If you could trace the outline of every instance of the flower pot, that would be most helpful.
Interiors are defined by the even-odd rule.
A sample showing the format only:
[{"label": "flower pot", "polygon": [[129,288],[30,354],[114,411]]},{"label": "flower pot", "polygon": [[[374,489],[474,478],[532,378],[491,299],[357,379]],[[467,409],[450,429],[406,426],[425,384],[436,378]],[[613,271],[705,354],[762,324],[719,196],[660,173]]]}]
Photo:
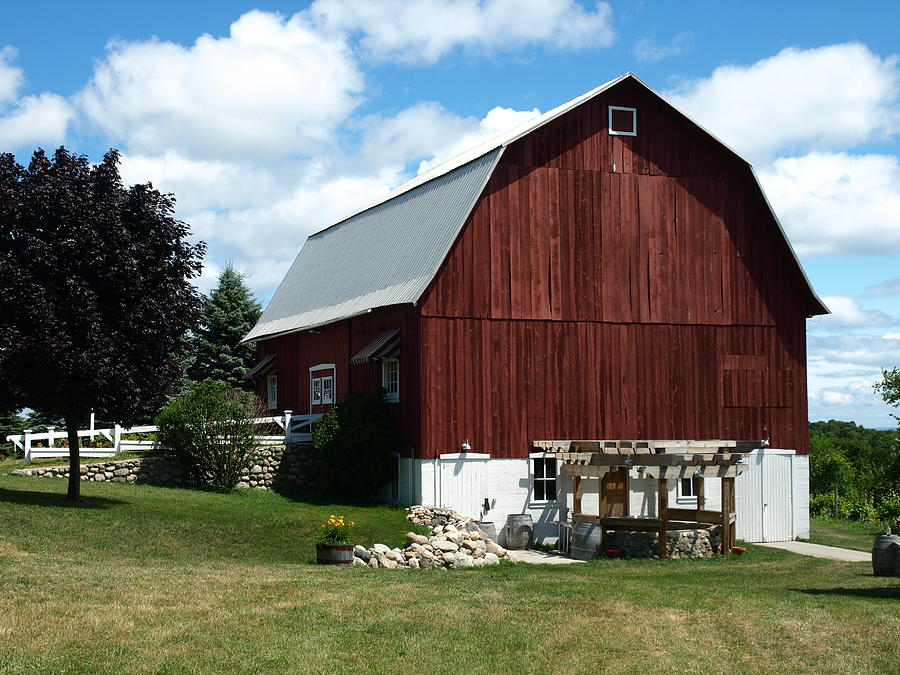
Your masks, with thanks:
[{"label": "flower pot", "polygon": [[343,565],[352,565],[354,545],[350,544],[340,545],[316,544],[316,560],[318,564]]}]

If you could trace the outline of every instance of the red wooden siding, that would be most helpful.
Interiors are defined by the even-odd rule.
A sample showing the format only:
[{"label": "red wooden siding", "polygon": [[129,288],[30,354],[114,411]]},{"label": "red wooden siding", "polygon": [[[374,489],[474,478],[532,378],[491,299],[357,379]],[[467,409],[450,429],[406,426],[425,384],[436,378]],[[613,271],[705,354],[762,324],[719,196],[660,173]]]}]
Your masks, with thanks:
[{"label": "red wooden siding", "polygon": [[[466,436],[474,447],[500,457],[527,456],[531,440],[559,438],[770,438],[773,446],[806,450],[805,317],[817,308],[745,164],[637,84],[627,81],[509,146],[444,265],[422,300],[422,456],[455,450]],[[636,107],[638,136],[610,136],[606,130],[608,105]]]},{"label": "red wooden siding", "polygon": [[[278,354],[278,406],[279,410],[291,409],[296,413],[307,413],[310,409],[309,368],[320,363],[332,363],[336,365],[335,394],[338,401],[348,392],[373,394],[381,388],[381,363],[350,365],[349,360],[383,331],[401,328],[400,365],[400,401],[391,407],[401,428],[401,449],[404,454],[419,446],[419,379],[418,314],[412,306],[384,308],[368,314],[321,327],[321,333],[298,332],[258,342],[258,355],[260,359],[272,353]],[[260,378],[257,387],[260,395],[265,396],[265,378]],[[313,412],[325,412],[331,406],[316,406]]]},{"label": "red wooden siding", "polygon": [[[678,439],[722,438],[755,439],[770,437],[773,446],[806,450],[806,419],[796,411],[805,411],[805,333],[802,323],[793,328],[620,324],[595,322],[486,320],[455,318],[422,318],[423,374],[423,457],[454,450],[467,437],[475,451],[489,452],[496,457],[526,456],[532,440],[565,438]],[[724,355],[760,353],[766,370],[729,370]],[[776,378],[785,375],[789,386]]]}]

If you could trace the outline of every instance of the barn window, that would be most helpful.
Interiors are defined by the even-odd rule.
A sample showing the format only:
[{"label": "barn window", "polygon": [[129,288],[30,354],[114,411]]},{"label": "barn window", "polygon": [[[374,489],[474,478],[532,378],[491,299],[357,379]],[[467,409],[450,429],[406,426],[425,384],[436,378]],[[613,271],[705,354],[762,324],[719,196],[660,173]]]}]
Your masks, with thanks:
[{"label": "barn window", "polygon": [[277,375],[272,374],[267,376],[267,403],[269,409],[277,409]]},{"label": "barn window", "polygon": [[532,501],[555,501],[557,497],[556,474],[556,459],[552,457],[548,458],[542,457],[537,458],[532,458],[533,480],[533,497]]},{"label": "barn window", "polygon": [[694,478],[688,477],[686,478],[681,478],[679,486],[679,497],[684,498],[693,498],[697,496],[696,486]]},{"label": "barn window", "polygon": [[636,108],[615,106],[609,106],[608,110],[609,118],[608,125],[609,135],[637,136]]},{"label": "barn window", "polygon": [[322,378],[313,378],[311,381],[311,401],[312,405],[320,405],[322,402]]},{"label": "barn window", "polygon": [[321,378],[321,400],[322,404],[330,404],[334,403],[334,380],[333,376],[326,376]]},{"label": "barn window", "polygon": [[395,358],[382,359],[382,385],[386,393],[386,398],[388,402],[397,402],[399,399],[399,360]]}]

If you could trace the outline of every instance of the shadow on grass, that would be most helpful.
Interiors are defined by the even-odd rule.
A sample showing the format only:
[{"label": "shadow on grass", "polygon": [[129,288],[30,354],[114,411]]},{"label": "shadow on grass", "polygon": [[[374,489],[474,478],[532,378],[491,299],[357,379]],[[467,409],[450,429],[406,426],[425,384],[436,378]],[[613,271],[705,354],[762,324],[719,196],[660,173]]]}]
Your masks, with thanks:
[{"label": "shadow on grass", "polygon": [[5,488],[0,488],[0,502],[15,504],[80,509],[107,509],[127,504],[125,501],[100,497],[83,497],[78,501],[67,501],[64,494],[53,492],[45,492],[25,490],[16,490]]},{"label": "shadow on grass", "polygon": [[793,591],[811,595],[838,595],[860,597],[865,598],[888,599],[900,600],[900,582],[898,585],[890,587],[866,588],[841,588],[819,589],[792,589]]}]

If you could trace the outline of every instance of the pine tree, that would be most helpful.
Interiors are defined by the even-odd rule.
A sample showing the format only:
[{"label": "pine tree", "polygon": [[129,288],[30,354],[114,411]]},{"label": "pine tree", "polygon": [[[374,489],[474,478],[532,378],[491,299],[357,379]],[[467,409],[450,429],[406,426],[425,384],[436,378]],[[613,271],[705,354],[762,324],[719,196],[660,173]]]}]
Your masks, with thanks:
[{"label": "pine tree", "polygon": [[243,379],[243,375],[254,366],[255,348],[253,344],[240,344],[243,338],[255,324],[261,314],[261,307],[243,280],[243,276],[229,264],[219,276],[217,287],[204,300],[201,315],[201,325],[194,341],[195,356],[188,373],[191,380],[197,382],[208,379],[227,383],[234,387],[250,388],[253,384]]},{"label": "pine tree", "polygon": [[26,420],[18,415],[18,411],[6,409],[7,410],[0,410],[0,456],[13,456],[14,452],[14,445],[10,442],[6,441],[6,436],[21,433],[27,426]]}]

